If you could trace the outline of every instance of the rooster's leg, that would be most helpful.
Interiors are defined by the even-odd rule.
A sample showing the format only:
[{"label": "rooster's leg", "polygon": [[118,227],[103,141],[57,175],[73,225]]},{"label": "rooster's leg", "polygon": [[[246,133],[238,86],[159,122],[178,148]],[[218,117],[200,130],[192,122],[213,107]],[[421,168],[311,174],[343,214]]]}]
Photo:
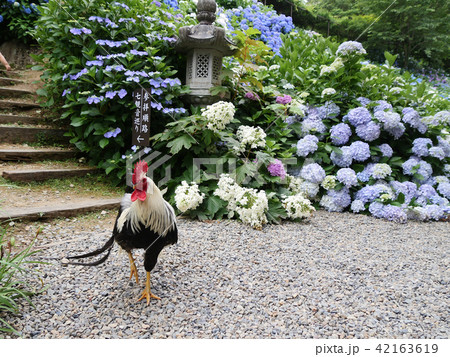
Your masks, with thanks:
[{"label": "rooster's leg", "polygon": [[161,299],[157,296],[151,293],[150,288],[150,272],[147,272],[147,275],[146,286],[141,296],[138,301],[140,301],[145,298],[147,299],[147,305],[149,305],[150,301],[151,298],[160,300]]},{"label": "rooster's leg", "polygon": [[137,269],[135,264],[134,259],[131,252],[128,252],[130,262],[130,266],[131,272],[129,280],[130,279],[133,277],[134,274],[136,281],[136,283],[139,283],[139,281]]}]

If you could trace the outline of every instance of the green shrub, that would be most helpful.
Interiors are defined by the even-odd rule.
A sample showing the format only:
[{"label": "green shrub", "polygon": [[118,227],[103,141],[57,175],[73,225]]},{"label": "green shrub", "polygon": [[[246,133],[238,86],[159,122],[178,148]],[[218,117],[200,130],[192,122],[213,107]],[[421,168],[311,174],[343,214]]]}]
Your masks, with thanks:
[{"label": "green shrub", "polygon": [[176,76],[178,68],[183,66],[172,47],[178,28],[193,19],[178,15],[167,5],[150,1],[130,0],[125,3],[104,1],[69,0],[61,4],[53,0],[40,8],[42,15],[38,21],[35,36],[45,53],[39,59],[45,69],[44,76],[45,88],[39,93],[47,98],[45,106],[62,105],[61,119],[70,119],[70,129],[67,135],[71,138],[70,142],[89,156],[91,162],[105,169],[108,174],[113,171],[116,182],[122,180],[125,173],[125,155],[130,153],[131,131],[131,119],[135,106],[131,94],[137,88],[148,88],[151,95],[152,113],[150,131],[154,134],[162,130],[167,122],[185,111],[178,97],[187,90]]},{"label": "green shrub", "polygon": [[[30,265],[43,264],[39,261],[33,260],[31,257],[40,251],[33,250],[34,242],[18,253],[12,253],[12,248],[14,245],[14,240],[5,241],[6,229],[0,227],[0,331],[7,333],[12,333],[20,335],[19,331],[15,330],[4,318],[5,314],[16,314],[20,312],[20,308],[18,303],[21,299],[25,299],[28,303],[32,304],[30,297],[35,294],[42,292],[42,288],[38,289],[31,285],[27,276],[36,273],[35,267],[30,269]],[[36,238],[40,231],[39,228]]]}]

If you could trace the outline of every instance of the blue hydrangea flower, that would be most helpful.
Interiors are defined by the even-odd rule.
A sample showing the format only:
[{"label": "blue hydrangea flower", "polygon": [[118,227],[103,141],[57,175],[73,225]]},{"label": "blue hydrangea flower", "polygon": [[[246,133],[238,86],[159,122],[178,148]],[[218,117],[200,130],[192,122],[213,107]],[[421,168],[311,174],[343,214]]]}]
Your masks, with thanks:
[{"label": "blue hydrangea flower", "polygon": [[343,146],[342,148],[341,146],[342,153],[338,153],[334,151],[331,153],[330,158],[334,165],[341,167],[349,167],[352,163],[353,159],[352,152],[349,146]]},{"label": "blue hydrangea flower", "polygon": [[383,209],[382,210],[382,217],[379,217],[398,223],[405,223],[407,220],[407,216],[406,212],[404,208],[388,204],[389,205],[384,205]]},{"label": "blue hydrangea flower", "polygon": [[371,100],[367,98],[363,97],[358,97],[356,100],[364,107],[365,107],[372,102],[371,101]]},{"label": "blue hydrangea flower", "polygon": [[324,118],[322,119],[329,118],[334,118],[338,116],[340,112],[340,109],[338,105],[331,101],[327,101],[324,105],[318,108],[320,112],[322,112],[324,116]]},{"label": "blue hydrangea flower", "polygon": [[391,104],[390,105],[387,101],[381,100],[379,100],[377,101],[378,105],[373,108],[374,113],[379,111],[383,111],[383,112],[387,110],[389,111],[393,108]]},{"label": "blue hydrangea flower", "polygon": [[417,186],[415,183],[407,181],[403,182],[396,181],[392,181],[391,180],[390,185],[393,189],[396,195],[396,199],[398,197],[399,193],[402,193],[405,197],[405,204],[409,204],[412,199],[416,196],[417,190]]},{"label": "blue hydrangea flower", "polygon": [[347,120],[354,126],[362,125],[368,123],[372,120],[372,117],[368,109],[364,107],[360,107],[352,109],[348,112],[348,115]]},{"label": "blue hydrangea flower", "polygon": [[443,149],[441,147],[437,146],[434,146],[429,149],[429,154],[430,156],[438,158],[440,160],[444,160],[445,158],[445,153]]},{"label": "blue hydrangea flower", "polygon": [[319,139],[316,136],[312,135],[308,135],[298,141],[297,146],[297,155],[302,157],[306,157],[308,154],[313,153],[318,149],[318,143]]},{"label": "blue hydrangea flower", "polygon": [[369,185],[365,186],[359,190],[356,194],[355,199],[360,200],[364,203],[368,203],[373,202],[373,201],[381,196],[381,194],[386,193],[393,195],[392,189],[390,187],[383,184],[378,184],[374,185]]},{"label": "blue hydrangea flower", "polygon": [[392,112],[377,111],[374,115],[377,120],[383,123],[383,128],[391,135],[396,139],[400,138],[403,134],[405,130],[405,127],[403,123],[401,123],[401,118],[399,114]]},{"label": "blue hydrangea flower", "polygon": [[446,140],[440,136],[437,137],[438,141],[438,146],[442,148],[446,157],[450,157],[450,142]]},{"label": "blue hydrangea flower", "polygon": [[360,42],[354,41],[346,41],[339,45],[339,46],[336,52],[336,56],[362,55],[366,54],[366,50],[365,50]]},{"label": "blue hydrangea flower", "polygon": [[419,163],[419,159],[416,157],[412,157],[406,161],[402,164],[403,172],[406,175],[414,175],[420,165]]},{"label": "blue hydrangea flower", "polygon": [[322,196],[319,204],[323,207],[328,211],[333,212],[341,212],[347,207],[351,204],[351,197],[348,188],[344,188],[338,191],[334,190],[329,190],[326,195]]},{"label": "blue hydrangea flower", "polygon": [[379,138],[381,129],[379,124],[376,123],[372,121],[371,121],[366,124],[360,125],[356,127],[356,134],[362,139],[368,142],[374,141],[375,140]]},{"label": "blue hydrangea flower", "polygon": [[315,163],[312,163],[307,165],[303,166],[300,172],[300,176],[304,179],[310,181],[314,183],[319,184],[322,182],[326,175],[325,171],[319,164]]},{"label": "blue hydrangea flower", "polygon": [[377,147],[381,150],[382,154],[382,156],[390,158],[393,154],[393,150],[389,144],[382,144]]},{"label": "blue hydrangea flower", "polygon": [[437,189],[437,190],[440,194],[448,199],[450,199],[450,183],[448,182],[442,182],[438,184]]},{"label": "blue hydrangea flower", "polygon": [[362,162],[370,158],[370,148],[368,144],[364,142],[360,141],[355,141],[349,146],[353,160],[360,162]]},{"label": "blue hydrangea flower", "polygon": [[303,135],[313,134],[318,133],[322,134],[327,130],[326,127],[322,121],[318,120],[305,119],[301,124],[301,128]]},{"label": "blue hydrangea flower", "polygon": [[346,187],[349,187],[358,185],[358,182],[356,174],[354,170],[350,168],[342,168],[337,171],[337,172],[336,176],[339,182],[343,183]]},{"label": "blue hydrangea flower", "polygon": [[368,182],[369,181],[371,176],[372,176],[373,166],[374,168],[374,163],[369,163],[361,172],[357,173],[357,177],[359,181],[366,182]]},{"label": "blue hydrangea flower", "polygon": [[422,122],[421,119],[420,115],[417,111],[412,108],[407,107],[402,110],[403,117],[402,118],[403,122],[408,124],[412,127],[418,129],[419,132],[424,133],[427,131],[427,125]]},{"label": "blue hydrangea flower", "polygon": [[127,95],[127,91],[125,89],[121,89],[118,93],[119,98],[121,98],[121,99]]},{"label": "blue hydrangea flower", "polygon": [[347,143],[352,133],[351,129],[349,125],[345,123],[340,123],[338,124],[333,126],[330,131],[330,136],[331,140],[334,145],[343,145]]},{"label": "blue hydrangea flower", "polygon": [[429,155],[429,149],[433,144],[431,140],[432,139],[424,138],[418,138],[413,141],[413,143],[412,152],[416,155],[420,157],[427,156]]},{"label": "blue hydrangea flower", "polygon": [[353,212],[358,213],[362,211],[365,211],[365,206],[363,202],[359,200],[354,200],[352,203],[350,208]]}]

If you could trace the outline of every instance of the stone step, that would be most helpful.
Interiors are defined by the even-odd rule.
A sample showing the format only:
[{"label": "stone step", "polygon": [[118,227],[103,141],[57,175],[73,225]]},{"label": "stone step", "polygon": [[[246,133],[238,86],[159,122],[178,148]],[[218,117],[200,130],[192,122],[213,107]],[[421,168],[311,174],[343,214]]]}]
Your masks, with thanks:
[{"label": "stone step", "polygon": [[31,161],[54,160],[64,160],[76,157],[77,151],[68,149],[64,150],[54,149],[0,149],[0,160],[5,161]]},{"label": "stone step", "polygon": [[25,81],[17,79],[5,77],[0,77],[0,86],[6,86],[20,84],[24,84],[25,82]]},{"label": "stone step", "polygon": [[40,127],[26,127],[4,126],[0,125],[0,142],[5,143],[13,143],[36,142],[44,144],[45,143],[66,143],[70,140],[63,136],[65,129],[38,128]]},{"label": "stone step", "polygon": [[30,102],[14,101],[6,100],[2,99],[4,100],[0,100],[0,109],[7,109],[14,108],[27,109],[40,108],[40,105],[36,103]]},{"label": "stone step", "polygon": [[24,89],[19,89],[8,87],[0,87],[0,96],[17,97],[18,97],[26,95],[33,95],[37,93],[35,92]]},{"label": "stone step", "polygon": [[71,177],[78,177],[85,176],[89,174],[94,174],[98,172],[98,168],[82,168],[78,169],[58,169],[36,170],[26,170],[4,171],[2,176],[7,179],[11,181],[18,182],[23,182],[42,181],[50,179],[59,179]]},{"label": "stone step", "polygon": [[37,124],[41,119],[42,118],[29,116],[22,115],[18,115],[0,114],[0,125],[3,124],[18,124],[18,123],[31,125],[29,124]]},{"label": "stone step", "polygon": [[50,218],[55,218],[76,216],[77,215],[100,210],[115,209],[119,209],[121,198],[114,198],[112,199],[98,199],[86,200],[79,202],[72,202],[69,204],[65,204],[49,206],[16,208],[10,209],[5,208],[0,211],[0,223],[13,219],[30,220],[36,220]]}]

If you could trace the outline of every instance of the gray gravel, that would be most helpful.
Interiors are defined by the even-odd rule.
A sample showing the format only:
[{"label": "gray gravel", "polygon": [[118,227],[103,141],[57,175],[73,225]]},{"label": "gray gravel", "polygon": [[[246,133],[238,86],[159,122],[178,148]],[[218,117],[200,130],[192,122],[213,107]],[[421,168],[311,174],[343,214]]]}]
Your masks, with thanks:
[{"label": "gray gravel", "polygon": [[[225,221],[209,223],[186,220],[179,220],[179,243],[164,250],[152,275],[152,292],[161,297],[161,301],[152,300],[150,306],[137,300],[144,286],[145,278],[141,254],[137,253],[141,282],[129,281],[128,257],[115,247],[108,261],[99,267],[62,266],[58,263],[42,267],[42,276],[48,288],[47,293],[33,297],[36,309],[23,305],[23,315],[8,319],[27,338],[372,338],[449,338],[449,252],[450,222],[396,224],[366,216],[319,211],[309,221],[264,227],[260,232],[234,221]],[[100,227],[92,232],[82,232],[71,222],[47,224],[40,244],[61,243],[47,248],[41,255],[61,258],[70,253],[85,252],[97,247],[108,238],[112,227]]]}]

